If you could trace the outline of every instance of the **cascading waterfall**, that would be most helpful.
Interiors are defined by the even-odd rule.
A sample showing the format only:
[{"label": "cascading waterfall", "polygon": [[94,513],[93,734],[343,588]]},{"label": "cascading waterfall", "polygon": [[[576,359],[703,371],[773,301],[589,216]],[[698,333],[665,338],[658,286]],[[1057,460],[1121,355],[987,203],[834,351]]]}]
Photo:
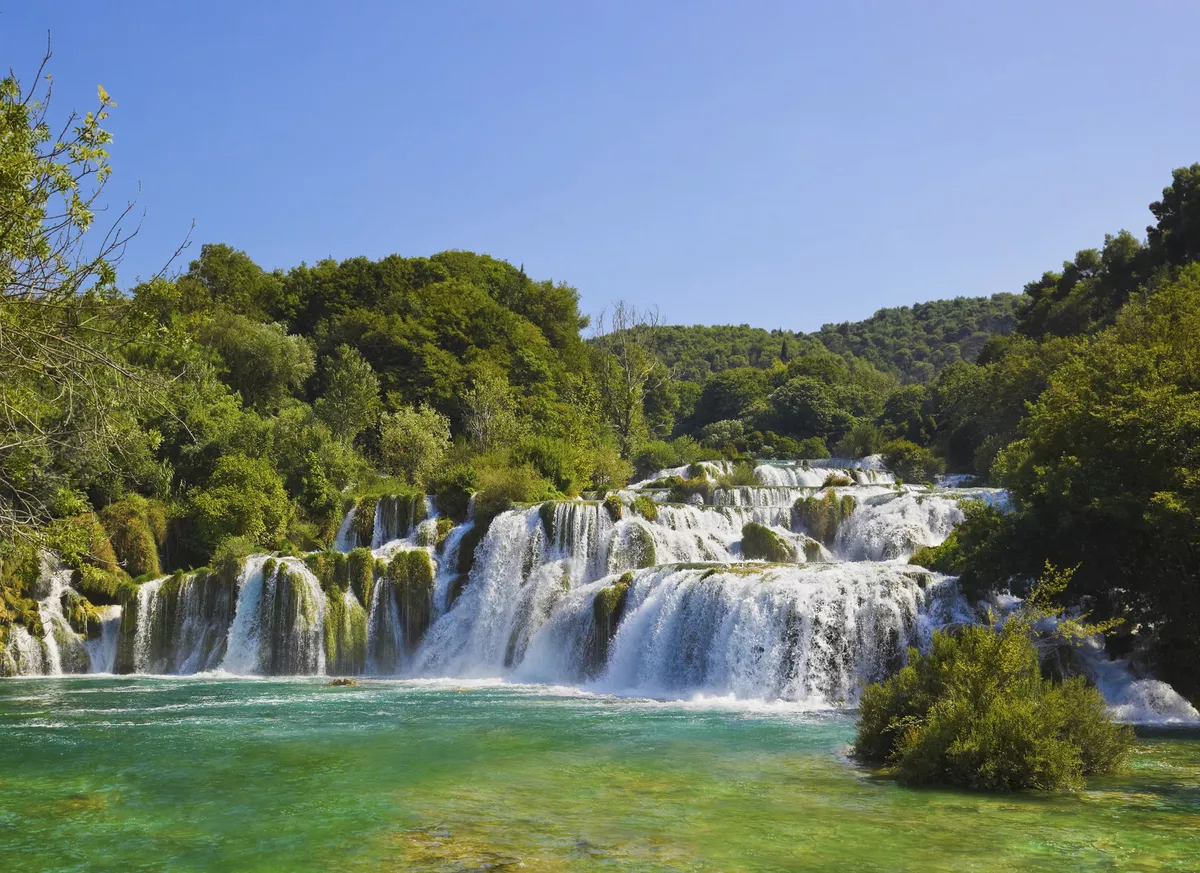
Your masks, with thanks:
[{"label": "cascading waterfall", "polygon": [[228,632],[225,655],[218,666],[229,673],[279,675],[318,675],[325,672],[324,624],[326,609],[326,598],[319,582],[303,562],[294,558],[275,559],[264,556],[252,556],[246,562],[239,579],[236,612]]},{"label": "cascading waterfall", "polygon": [[[997,489],[899,486],[875,459],[758,463],[755,485],[722,487],[717,480],[736,471],[728,461],[666,470],[605,499],[560,501],[503,512],[493,519],[452,524],[439,517],[432,501],[405,496],[363,500],[345,516],[333,551],[302,558],[251,556],[236,573],[200,571],[145,582],[118,607],[103,607],[80,632],[67,572],[47,567],[38,590],[43,639],[14,624],[0,657],[0,669],[11,673],[108,672],[191,673],[218,669],[232,674],[510,677],[521,681],[578,684],[603,692],[669,697],[704,695],[790,701],[807,708],[853,705],[863,682],[880,678],[902,663],[908,646],[926,646],[934,628],[979,620],[952,580],[906,563],[915,549],[940,544],[963,517],[962,500],[981,500],[1003,507],[1007,496]],[[1128,665],[1107,660],[1099,643],[1078,659],[1121,714],[1141,721],[1200,721],[1200,715],[1163,683],[1134,677]],[[659,481],[703,472],[708,482],[689,477],[686,505]]]}]

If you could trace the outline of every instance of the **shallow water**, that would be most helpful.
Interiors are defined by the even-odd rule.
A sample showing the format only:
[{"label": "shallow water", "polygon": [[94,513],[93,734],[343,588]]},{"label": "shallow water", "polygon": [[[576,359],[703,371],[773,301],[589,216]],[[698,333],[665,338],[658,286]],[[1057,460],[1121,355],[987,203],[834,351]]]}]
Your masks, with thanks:
[{"label": "shallow water", "polygon": [[1094,783],[1080,796],[1048,797],[905,789],[856,768],[843,757],[854,727],[846,715],[817,715],[717,700],[675,703],[583,696],[565,689],[483,683],[365,681],[356,688],[327,688],[320,679],[130,678],[12,679],[0,683],[0,869],[27,871],[377,871],[381,870],[676,871],[1087,871],[1196,870],[1200,865],[1200,733],[1161,732],[1142,736],[1130,774]]}]

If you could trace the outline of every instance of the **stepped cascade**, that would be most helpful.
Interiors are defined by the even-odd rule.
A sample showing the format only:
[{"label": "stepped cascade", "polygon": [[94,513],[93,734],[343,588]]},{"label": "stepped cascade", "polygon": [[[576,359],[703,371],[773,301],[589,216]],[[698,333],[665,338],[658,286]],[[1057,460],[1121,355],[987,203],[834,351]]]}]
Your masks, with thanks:
[{"label": "stepped cascade", "polygon": [[[751,479],[727,461],[666,470],[599,500],[559,500],[456,523],[440,517],[433,500],[390,497],[362,499],[346,514],[333,550],[301,557],[252,556],[236,566],[169,576],[142,583],[117,606],[102,607],[78,618],[70,572],[46,560],[37,594],[44,633],[38,638],[17,624],[0,654],[0,674],[133,673],[508,678],[514,681],[577,685],[597,692],[671,698],[710,695],[783,701],[814,708],[854,705],[863,682],[879,679],[903,664],[908,646],[926,647],[934,629],[980,619],[953,580],[906,562],[918,548],[940,544],[963,517],[964,499],[1004,504],[1005,495],[996,489],[901,486],[873,457],[858,461],[758,462]],[[1124,718],[1146,721],[1194,721],[1197,712],[1163,683],[1137,678],[1096,644],[1078,658]]]}]

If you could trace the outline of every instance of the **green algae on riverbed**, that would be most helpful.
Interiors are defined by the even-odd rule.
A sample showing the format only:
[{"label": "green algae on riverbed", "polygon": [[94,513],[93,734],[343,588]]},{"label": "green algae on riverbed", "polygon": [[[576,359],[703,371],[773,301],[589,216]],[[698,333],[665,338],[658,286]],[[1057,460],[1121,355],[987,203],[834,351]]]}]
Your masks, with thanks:
[{"label": "green algae on riverbed", "polygon": [[331,694],[321,679],[285,680],[59,678],[0,682],[0,857],[6,870],[324,871],[521,869],[531,871],[805,870],[916,871],[1196,870],[1200,856],[1200,737],[1175,731],[1142,734],[1130,773],[1094,782],[1079,796],[998,795],[907,789],[858,769],[844,757],[854,726],[846,715],[813,716],[782,709],[596,698],[530,687],[478,684],[367,681]]}]

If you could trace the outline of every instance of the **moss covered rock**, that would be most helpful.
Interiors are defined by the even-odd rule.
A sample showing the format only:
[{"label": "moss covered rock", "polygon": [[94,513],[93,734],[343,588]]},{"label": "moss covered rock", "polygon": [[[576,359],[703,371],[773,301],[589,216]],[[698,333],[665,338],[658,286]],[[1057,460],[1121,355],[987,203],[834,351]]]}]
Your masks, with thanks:
[{"label": "moss covered rock", "polygon": [[621,576],[616,583],[601,589],[593,598],[593,626],[587,642],[584,667],[587,675],[593,677],[600,674],[606,665],[610,643],[624,614],[627,605],[629,589],[635,574],[629,570]]},{"label": "moss covered rock", "polygon": [[350,529],[353,543],[357,546],[370,548],[374,540],[377,497],[367,496],[359,499],[356,503]]},{"label": "moss covered rock", "polygon": [[774,563],[792,563],[797,561],[797,552],[793,544],[782,539],[768,527],[750,521],[742,527],[742,555],[748,559],[759,559]]},{"label": "moss covered rock", "polygon": [[415,651],[429,626],[432,612],[432,599],[434,580],[434,570],[429,554],[421,549],[396,553],[388,564],[387,577],[397,599],[399,618],[403,630],[405,647],[408,653]]},{"label": "moss covered rock", "polygon": [[369,610],[373,595],[377,567],[375,558],[369,549],[359,548],[351,551],[346,558],[346,573],[349,587],[354,593],[360,604]]}]

